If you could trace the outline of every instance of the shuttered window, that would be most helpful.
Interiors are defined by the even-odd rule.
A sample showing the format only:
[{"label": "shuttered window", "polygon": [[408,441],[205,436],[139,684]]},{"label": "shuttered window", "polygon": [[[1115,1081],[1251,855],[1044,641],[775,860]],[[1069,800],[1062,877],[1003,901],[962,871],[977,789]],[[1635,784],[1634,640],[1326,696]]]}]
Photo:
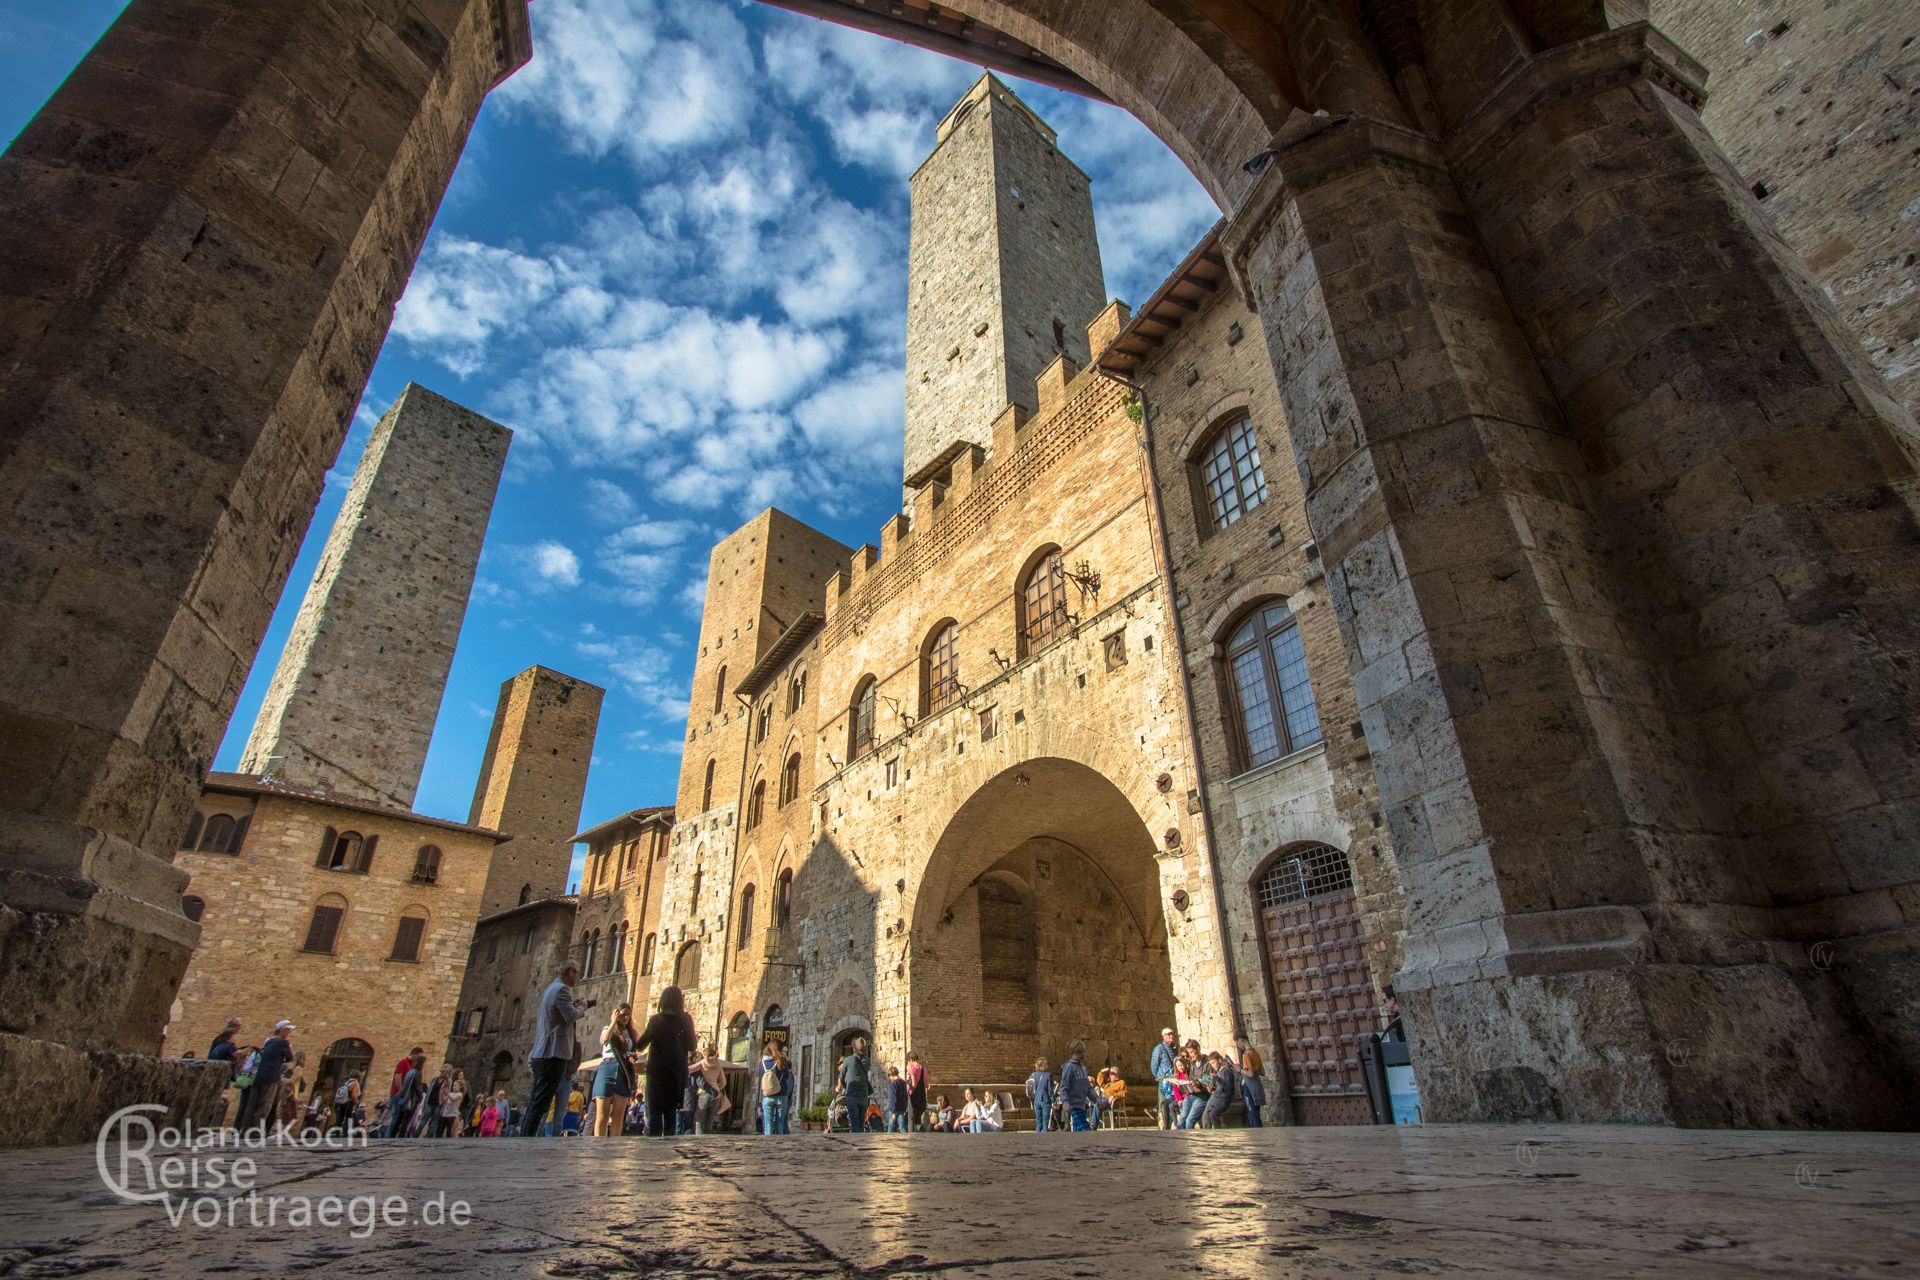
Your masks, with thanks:
[{"label": "shuttered window", "polygon": [[335,905],[320,904],[315,907],[302,949],[308,952],[332,954],[335,950],[339,931],[345,908]]},{"label": "shuttered window", "polygon": [[390,959],[396,961],[412,963],[418,961],[423,934],[426,921],[423,916],[403,916],[399,922]]}]

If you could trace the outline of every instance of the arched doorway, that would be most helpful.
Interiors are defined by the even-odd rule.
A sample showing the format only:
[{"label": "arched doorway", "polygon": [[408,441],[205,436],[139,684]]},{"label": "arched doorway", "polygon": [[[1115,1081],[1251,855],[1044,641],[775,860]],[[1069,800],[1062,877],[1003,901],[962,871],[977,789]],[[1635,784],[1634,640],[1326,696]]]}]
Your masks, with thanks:
[{"label": "arched doorway", "polygon": [[1363,1037],[1378,1025],[1362,923],[1346,854],[1326,844],[1307,844],[1279,850],[1255,878],[1253,889],[1267,943],[1266,963],[1279,1042],[1284,1056],[1293,1120],[1304,1125],[1361,1124],[1372,1123],[1358,1057]]},{"label": "arched doorway", "polygon": [[314,1082],[329,1081],[335,1089],[350,1076],[357,1076],[365,1089],[374,1054],[372,1046],[366,1041],[356,1038],[341,1038],[329,1045],[317,1065],[313,1078]]},{"label": "arched doorway", "polygon": [[1047,758],[1024,762],[987,782],[954,813],[929,859],[916,903],[910,972],[912,1044],[945,1080],[1002,1084],[1024,1079],[1038,1055],[1059,1062],[1072,1040],[1085,1040],[1090,1067],[1110,1061],[1136,1069],[1175,1012],[1154,842],[1138,813],[1113,782],[1078,762]]},{"label": "arched doorway", "polygon": [[738,1011],[730,1020],[727,1027],[725,1058],[732,1063],[746,1063],[753,1052],[751,1022],[745,1011]]},{"label": "arched doorway", "polygon": [[496,1054],[492,1060],[488,1090],[489,1096],[503,1090],[508,1091],[511,1095],[514,1072],[514,1057],[507,1051],[503,1050]]}]

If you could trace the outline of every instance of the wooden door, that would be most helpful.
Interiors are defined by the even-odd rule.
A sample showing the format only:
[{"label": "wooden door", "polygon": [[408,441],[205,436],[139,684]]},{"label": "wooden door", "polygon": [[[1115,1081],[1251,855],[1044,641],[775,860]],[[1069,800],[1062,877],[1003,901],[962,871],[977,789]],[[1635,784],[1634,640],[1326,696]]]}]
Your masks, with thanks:
[{"label": "wooden door", "polygon": [[1372,1122],[1358,1056],[1364,1037],[1378,1026],[1364,936],[1347,858],[1341,851],[1325,845],[1313,845],[1286,852],[1264,872],[1255,888],[1266,928],[1275,1009],[1295,1122],[1308,1125],[1363,1124]]}]

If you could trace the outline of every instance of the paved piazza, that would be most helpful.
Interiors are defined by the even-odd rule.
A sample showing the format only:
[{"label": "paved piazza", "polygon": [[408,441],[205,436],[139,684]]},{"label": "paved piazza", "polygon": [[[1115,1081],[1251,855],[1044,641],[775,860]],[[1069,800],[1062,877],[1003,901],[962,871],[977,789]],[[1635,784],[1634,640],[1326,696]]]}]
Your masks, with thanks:
[{"label": "paved piazza", "polygon": [[468,1225],[322,1228],[171,1225],[160,1207],[121,1203],[104,1188],[91,1148],[9,1153],[0,1160],[0,1276],[300,1274],[594,1277],[635,1272],[664,1277],[979,1276],[1008,1280],[1072,1277],[1461,1275],[1542,1276],[1920,1276],[1919,1139],[1898,1135],[1459,1126],[1412,1129],[1340,1129],[978,1137],[715,1139],[667,1144],[634,1139],[377,1143],[349,1151],[270,1151],[259,1160],[261,1197],[408,1196],[414,1206],[440,1193],[472,1203]]}]

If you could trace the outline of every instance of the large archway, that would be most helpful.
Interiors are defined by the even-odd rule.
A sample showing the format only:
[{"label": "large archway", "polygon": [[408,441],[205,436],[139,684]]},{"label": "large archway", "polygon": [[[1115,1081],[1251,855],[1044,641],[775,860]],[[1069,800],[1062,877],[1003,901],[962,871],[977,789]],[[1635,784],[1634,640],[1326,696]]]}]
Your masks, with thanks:
[{"label": "large archway", "polygon": [[1153,839],[1137,812],[1113,782],[1079,762],[1049,758],[1023,762],[982,785],[953,815],[929,857],[915,903],[910,964],[911,1042],[942,1080],[999,1084],[1024,1079],[1038,1056],[1058,1064],[1071,1040],[1084,1039],[1092,1067],[1111,1061],[1127,1067],[1148,1052],[1161,1027],[1173,1024],[1174,999]]}]

